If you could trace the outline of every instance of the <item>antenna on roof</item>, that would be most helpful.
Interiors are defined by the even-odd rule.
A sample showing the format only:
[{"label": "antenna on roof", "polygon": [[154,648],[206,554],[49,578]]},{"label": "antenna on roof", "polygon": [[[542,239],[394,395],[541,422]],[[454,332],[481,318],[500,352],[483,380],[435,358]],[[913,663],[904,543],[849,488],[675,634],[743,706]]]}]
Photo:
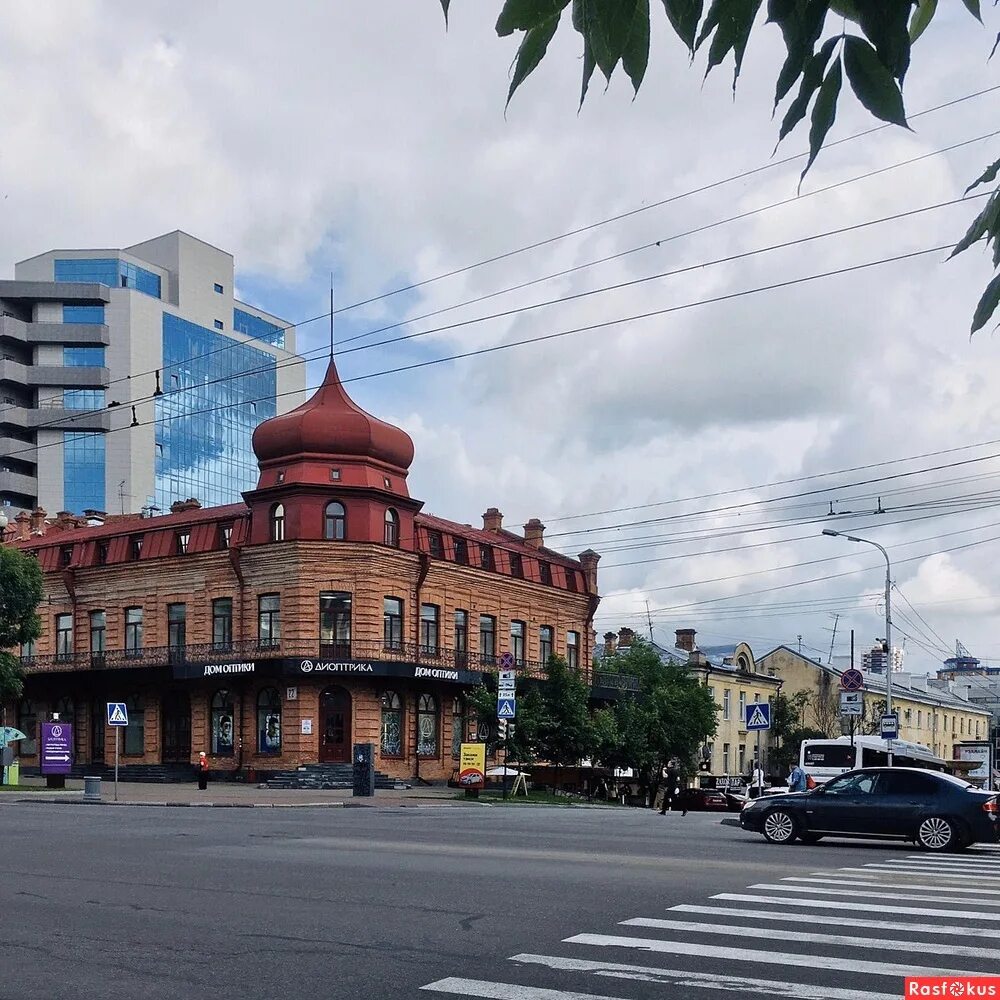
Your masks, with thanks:
[{"label": "antenna on roof", "polygon": [[334,281],[334,272],[331,270],[330,283],[330,359],[333,360],[335,349],[335,304]]}]

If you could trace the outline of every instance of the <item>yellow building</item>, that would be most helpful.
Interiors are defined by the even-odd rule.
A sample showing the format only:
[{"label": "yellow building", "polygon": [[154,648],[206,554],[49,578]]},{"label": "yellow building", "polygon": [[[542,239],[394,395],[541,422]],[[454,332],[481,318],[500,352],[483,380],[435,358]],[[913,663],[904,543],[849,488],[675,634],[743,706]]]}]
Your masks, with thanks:
[{"label": "yellow building", "polygon": [[[899,737],[904,740],[924,744],[938,756],[950,760],[956,756],[955,744],[990,738],[990,714],[949,689],[946,683],[895,672],[892,678],[892,707],[899,715]],[[819,730],[830,736],[838,736],[847,731],[842,726],[839,704],[841,669],[812,659],[786,646],[779,646],[761,658],[759,667],[782,682],[782,693],[789,698],[803,691],[808,697],[802,712],[801,725]],[[856,722],[856,733],[877,734],[880,718],[886,703],[886,679],[884,674],[868,674],[864,694],[864,714]]]},{"label": "yellow building", "polygon": [[[746,643],[739,643],[731,654],[721,657],[710,657],[697,648],[694,629],[679,629],[675,631],[676,642],[674,647],[654,646],[663,658],[686,664],[708,688],[718,709],[716,734],[703,747],[703,768],[699,773],[699,778],[713,777],[717,788],[747,780],[754,768],[757,734],[746,729],[746,720],[755,703],[772,702],[780,686],[780,679],[755,660],[752,650]],[[762,755],[766,766],[770,744],[770,733],[762,731],[760,743]]]}]

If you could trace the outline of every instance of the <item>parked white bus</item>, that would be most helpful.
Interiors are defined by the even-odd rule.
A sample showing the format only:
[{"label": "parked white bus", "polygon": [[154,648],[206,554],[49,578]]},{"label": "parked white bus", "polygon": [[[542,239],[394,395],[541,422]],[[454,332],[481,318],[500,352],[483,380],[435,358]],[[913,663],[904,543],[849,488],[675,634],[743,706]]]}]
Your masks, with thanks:
[{"label": "parked white bus", "polygon": [[[834,739],[814,739],[801,741],[799,766],[820,785],[839,774],[856,768],[888,765],[885,740],[874,736],[855,736],[853,749],[849,737],[845,736]],[[929,748],[921,744],[895,739],[892,743],[893,766],[919,768],[946,773],[950,769],[944,760],[935,756]]]}]

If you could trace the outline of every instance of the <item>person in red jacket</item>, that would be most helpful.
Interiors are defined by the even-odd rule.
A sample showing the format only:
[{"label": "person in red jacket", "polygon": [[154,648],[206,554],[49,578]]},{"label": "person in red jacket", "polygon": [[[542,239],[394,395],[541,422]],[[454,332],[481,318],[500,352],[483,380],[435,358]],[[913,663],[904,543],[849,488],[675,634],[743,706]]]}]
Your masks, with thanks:
[{"label": "person in red jacket", "polygon": [[207,786],[209,767],[209,763],[206,754],[203,750],[199,755],[199,759],[196,766],[198,778],[198,786],[199,790],[205,790]]}]

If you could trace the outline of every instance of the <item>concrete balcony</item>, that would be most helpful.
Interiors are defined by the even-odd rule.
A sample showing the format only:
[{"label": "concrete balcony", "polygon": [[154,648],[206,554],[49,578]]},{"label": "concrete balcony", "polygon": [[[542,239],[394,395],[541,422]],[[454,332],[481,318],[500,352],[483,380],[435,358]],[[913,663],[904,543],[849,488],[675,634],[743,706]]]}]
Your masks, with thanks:
[{"label": "concrete balcony", "polygon": [[94,412],[70,409],[60,406],[45,407],[41,409],[9,406],[0,407],[0,425],[5,424],[25,430],[80,431],[101,431],[106,432],[110,430],[111,414],[106,409]]},{"label": "concrete balcony", "polygon": [[0,437],[0,460],[7,458],[13,458],[28,463],[37,464],[37,448],[34,444],[8,437]]},{"label": "concrete balcony", "polygon": [[0,298],[28,303],[45,302],[58,302],[76,304],[106,304],[110,302],[110,287],[96,282],[67,282],[33,281],[13,279],[0,281]]},{"label": "concrete balcony", "polygon": [[77,346],[107,346],[110,342],[109,328],[103,324],[28,323],[11,316],[0,316],[0,340],[5,338],[27,344],[65,344]]},{"label": "concrete balcony", "polygon": [[96,366],[26,365],[16,361],[0,360],[0,383],[5,381],[28,387],[50,387],[54,386],[72,388],[76,387],[95,388],[106,387],[110,381],[110,373],[107,368]]},{"label": "concrete balcony", "polygon": [[38,496],[38,481],[36,477],[21,473],[4,471],[0,467],[0,494],[18,494],[33,498]]}]

